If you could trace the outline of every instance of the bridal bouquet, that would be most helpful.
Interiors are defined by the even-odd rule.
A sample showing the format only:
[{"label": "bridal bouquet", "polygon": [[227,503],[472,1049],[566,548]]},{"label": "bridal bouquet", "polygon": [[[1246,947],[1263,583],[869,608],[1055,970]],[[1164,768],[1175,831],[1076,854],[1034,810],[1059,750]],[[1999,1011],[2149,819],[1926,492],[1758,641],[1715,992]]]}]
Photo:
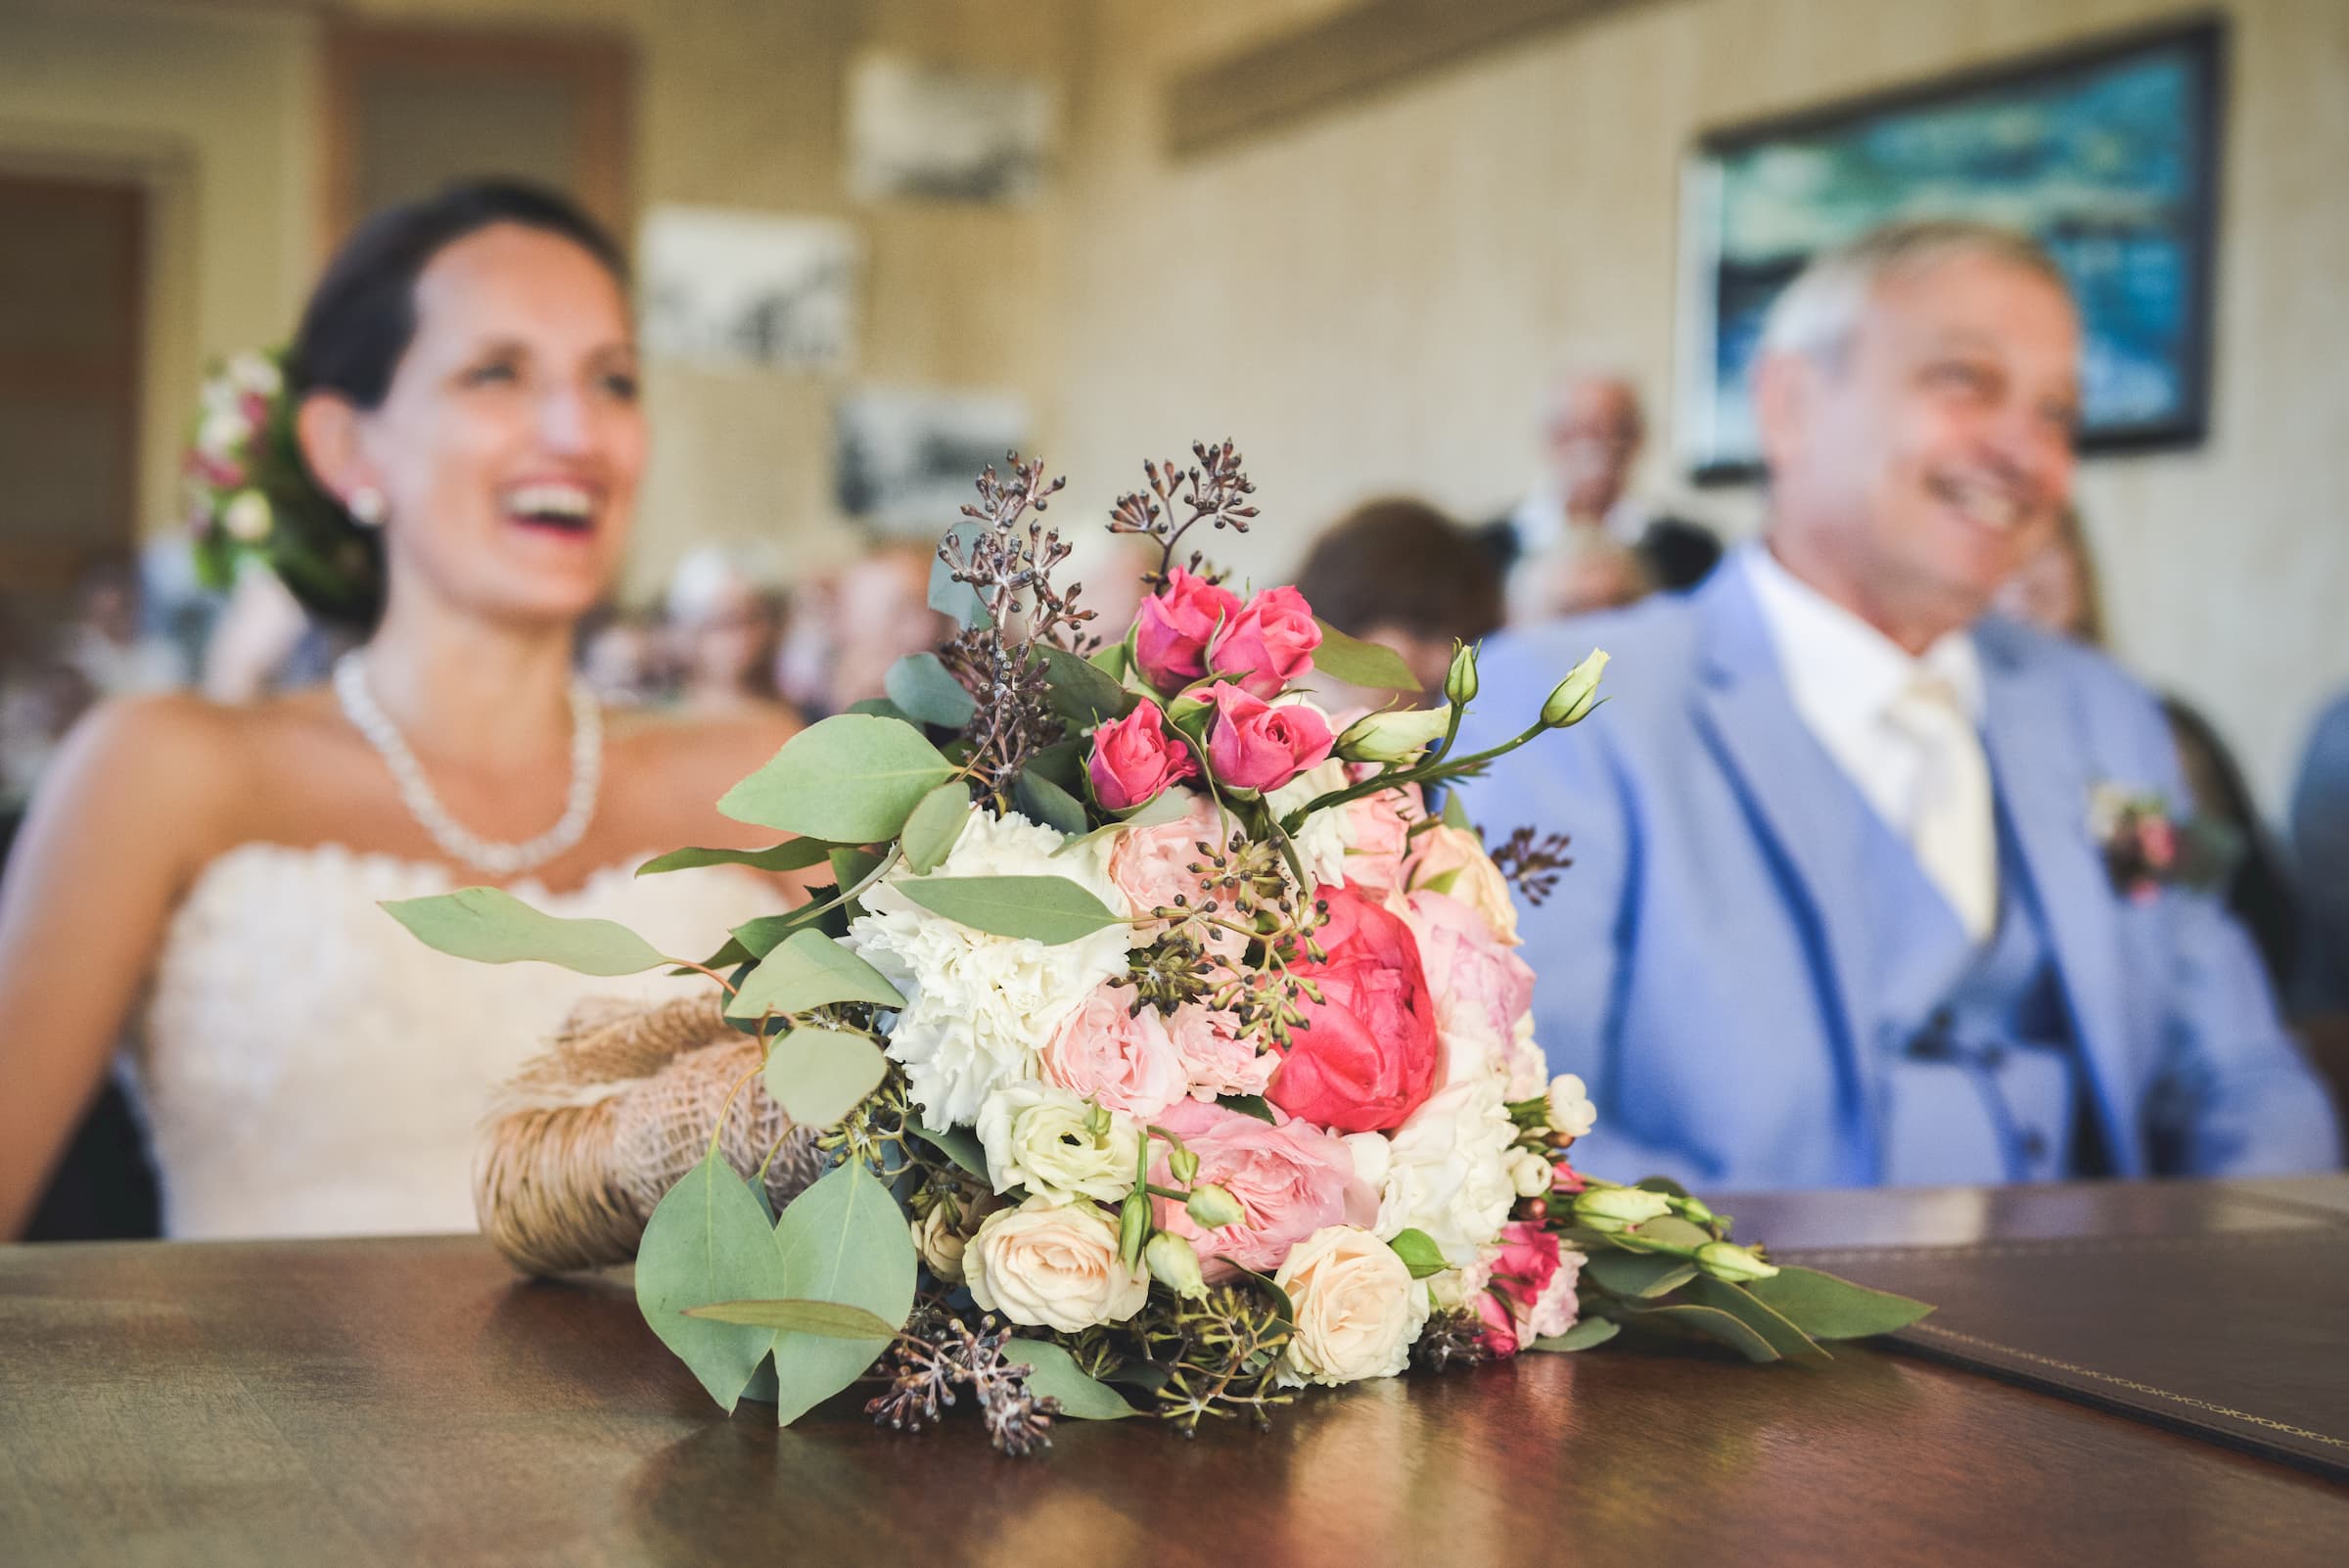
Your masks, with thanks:
[{"label": "bridal bouquet", "polygon": [[643,871],[724,862],[831,871],[831,884],[794,912],[745,924],[706,962],[680,964],[611,922],[554,920],[485,888],[389,906],[427,943],[476,959],[544,959],[601,975],[667,966],[707,973],[727,991],[726,1016],[764,1044],[755,1077],[796,1124],[818,1128],[829,1170],[774,1215],[763,1177],[711,1153],[650,1214],[634,1274],[645,1318],[726,1409],[746,1396],[775,1401],[784,1423],[862,1379],[878,1421],[918,1429],[967,1392],[1004,1452],[1029,1452],[1060,1417],[1264,1415],[1302,1389],[1541,1351],[1580,1351],[1629,1328],[1718,1339],[1755,1360],[1823,1357],[1819,1341],[1898,1328],[1926,1309],[1767,1259],[1703,1203],[1666,1180],[1617,1186],[1571,1163],[1594,1112],[1575,1077],[1548,1078],[1532,1027],[1533,972],[1516,951],[1514,896],[1544,898],[1566,863],[1563,839],[1520,830],[1489,847],[1441,788],[1592,712],[1605,655],[1593,652],[1502,747],[1463,754],[1454,741],[1478,684],[1474,649],[1456,651],[1440,704],[1333,716],[1314,690],[1402,693],[1417,684],[1398,657],[1322,624],[1294,587],[1241,594],[1179,544],[1194,527],[1245,530],[1252,487],[1228,442],[1148,470],[1148,488],[1119,500],[1110,528],[1156,544],[1161,560],[1134,624],[1104,640],[1059,574],[1070,548],[1037,518],[1057,488],[1033,462],[979,480],[979,502],[942,543],[931,597],[962,628],[941,651],[900,662],[882,700],[808,727],[719,803],[728,816],[796,836],[766,852],[677,851]]}]

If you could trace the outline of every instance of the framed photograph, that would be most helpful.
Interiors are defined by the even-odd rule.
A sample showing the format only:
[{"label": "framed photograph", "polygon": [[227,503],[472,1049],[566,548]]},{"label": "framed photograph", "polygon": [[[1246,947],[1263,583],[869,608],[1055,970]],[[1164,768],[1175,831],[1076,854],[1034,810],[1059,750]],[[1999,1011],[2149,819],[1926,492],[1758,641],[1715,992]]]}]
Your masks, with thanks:
[{"label": "framed photograph", "polygon": [[834,448],[836,495],[842,510],[883,533],[931,540],[959,519],[961,506],[976,500],[973,480],[990,463],[1004,471],[1006,451],[1025,448],[1029,418],[1024,403],[1013,394],[928,388],[866,388],[839,399],[835,406]]},{"label": "framed photograph", "polygon": [[848,80],[847,185],[853,198],[870,202],[897,200],[1015,205],[1033,198],[1040,188],[1048,161],[1055,112],[1054,90],[1044,79],[926,65],[895,54],[866,54],[852,64]]},{"label": "framed photograph", "polygon": [[853,345],[853,283],[861,253],[854,230],[840,220],[725,208],[663,206],[652,208],[643,224],[639,252],[644,336],[647,353],[705,366],[831,373],[849,368]]},{"label": "framed photograph", "polygon": [[2088,451],[2191,445],[2206,432],[2211,289],[2224,35],[2221,23],[2139,33],[1704,136],[1684,173],[1676,432],[1681,455],[1698,483],[1746,480],[1760,471],[1747,373],[1772,300],[1814,254],[1892,220],[1944,216],[1980,218],[2026,230],[2050,250],[2070,280],[2085,316],[2083,449]]}]

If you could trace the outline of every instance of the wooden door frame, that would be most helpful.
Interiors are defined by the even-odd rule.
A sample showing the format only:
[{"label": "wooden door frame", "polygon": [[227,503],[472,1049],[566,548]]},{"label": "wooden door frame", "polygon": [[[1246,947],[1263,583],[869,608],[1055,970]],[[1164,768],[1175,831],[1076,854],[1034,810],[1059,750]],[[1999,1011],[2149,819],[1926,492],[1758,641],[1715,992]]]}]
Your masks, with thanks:
[{"label": "wooden door frame", "polygon": [[323,136],[319,248],[322,261],[358,221],[358,135],[353,114],[364,73],[373,67],[392,66],[451,71],[502,71],[569,79],[581,89],[582,120],[576,192],[583,208],[617,237],[630,233],[632,213],[630,152],[633,117],[634,47],[626,37],[613,33],[570,30],[511,31],[376,25],[336,20],[325,28],[321,61]]}]

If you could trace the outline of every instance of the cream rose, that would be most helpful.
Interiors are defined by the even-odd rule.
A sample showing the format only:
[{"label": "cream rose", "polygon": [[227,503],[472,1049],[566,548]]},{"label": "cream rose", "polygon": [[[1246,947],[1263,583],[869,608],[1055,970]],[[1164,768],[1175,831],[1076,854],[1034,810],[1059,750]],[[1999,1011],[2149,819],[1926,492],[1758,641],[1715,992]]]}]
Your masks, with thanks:
[{"label": "cream rose", "polygon": [[1127,1267],[1121,1259],[1116,1220],[1089,1203],[1060,1206],[1034,1196],[1018,1208],[999,1211],[984,1221],[962,1256],[967,1282],[977,1305],[1016,1323],[1073,1333],[1104,1322],[1123,1321],[1140,1309],[1148,1294],[1148,1272]]},{"label": "cream rose", "polygon": [[1107,1202],[1121,1201],[1133,1187],[1140,1138],[1138,1128],[1127,1117],[1099,1110],[1071,1091],[1040,1082],[1020,1082],[996,1089],[981,1104],[975,1130],[985,1152],[990,1179],[997,1193],[1022,1185],[1032,1194],[1063,1201],[1084,1198]]},{"label": "cream rose", "polygon": [[1293,1248],[1274,1276],[1294,1306],[1294,1332],[1283,1354],[1282,1381],[1338,1384],[1401,1373],[1430,1310],[1428,1293],[1385,1240],[1359,1226],[1337,1225],[1319,1229]]},{"label": "cream rose", "polygon": [[1517,914],[1509,884],[1484,850],[1475,833],[1441,823],[1422,832],[1415,840],[1407,864],[1407,887],[1444,893],[1475,909],[1490,926],[1495,939],[1509,945],[1519,945]]}]

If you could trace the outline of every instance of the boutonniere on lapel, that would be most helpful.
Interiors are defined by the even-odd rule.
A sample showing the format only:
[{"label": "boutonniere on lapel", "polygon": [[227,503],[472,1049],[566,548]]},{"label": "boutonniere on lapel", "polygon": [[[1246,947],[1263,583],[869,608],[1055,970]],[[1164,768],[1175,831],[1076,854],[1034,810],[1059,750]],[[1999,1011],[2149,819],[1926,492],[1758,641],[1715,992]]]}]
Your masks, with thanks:
[{"label": "boutonniere on lapel", "polygon": [[2160,792],[2107,782],[2094,786],[2090,793],[2089,826],[2116,893],[2134,901],[2149,901],[2166,886],[2206,892],[2224,882],[2240,856],[2238,837],[2228,825],[2203,816],[2181,821],[2171,812],[2167,798]]}]

